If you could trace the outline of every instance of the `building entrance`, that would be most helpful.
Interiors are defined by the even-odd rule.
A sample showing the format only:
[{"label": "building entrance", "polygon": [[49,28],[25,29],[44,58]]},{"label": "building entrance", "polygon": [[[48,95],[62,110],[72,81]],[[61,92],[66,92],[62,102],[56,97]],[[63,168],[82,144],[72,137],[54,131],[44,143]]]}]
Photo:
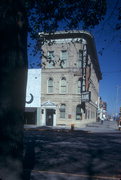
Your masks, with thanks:
[{"label": "building entrance", "polygon": [[53,126],[53,118],[54,110],[52,109],[46,109],[46,125],[49,126]]}]

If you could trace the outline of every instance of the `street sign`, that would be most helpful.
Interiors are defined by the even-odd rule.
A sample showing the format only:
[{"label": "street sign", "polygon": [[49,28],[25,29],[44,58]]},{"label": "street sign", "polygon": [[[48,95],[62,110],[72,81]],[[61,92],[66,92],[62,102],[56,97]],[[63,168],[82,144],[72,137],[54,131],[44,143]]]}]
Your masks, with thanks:
[{"label": "street sign", "polygon": [[81,95],[81,101],[84,102],[89,102],[91,99],[91,92],[89,91],[85,92],[82,92]]}]

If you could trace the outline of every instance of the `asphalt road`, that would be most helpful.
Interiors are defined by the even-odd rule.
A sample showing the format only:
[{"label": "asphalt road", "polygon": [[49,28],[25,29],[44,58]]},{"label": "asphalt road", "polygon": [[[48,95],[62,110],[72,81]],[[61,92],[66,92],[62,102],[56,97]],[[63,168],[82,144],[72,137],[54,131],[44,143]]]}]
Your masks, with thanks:
[{"label": "asphalt road", "polygon": [[121,132],[115,133],[95,133],[97,132],[89,133],[81,131],[74,131],[64,130],[66,131],[48,130],[33,131],[27,130],[29,131],[25,131],[24,148],[24,164],[26,180],[86,180],[98,180],[102,179],[107,180],[121,180]]}]

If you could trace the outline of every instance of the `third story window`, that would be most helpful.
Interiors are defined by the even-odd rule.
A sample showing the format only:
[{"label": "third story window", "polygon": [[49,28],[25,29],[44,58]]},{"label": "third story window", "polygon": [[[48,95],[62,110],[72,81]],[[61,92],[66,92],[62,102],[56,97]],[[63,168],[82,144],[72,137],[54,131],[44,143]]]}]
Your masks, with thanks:
[{"label": "third story window", "polygon": [[48,68],[53,68],[54,66],[54,51],[48,51],[48,60],[47,58],[48,62]]},{"label": "third story window", "polygon": [[67,51],[66,50],[62,50],[61,53],[61,60],[62,62],[61,63],[63,67],[67,67]]},{"label": "third story window", "polygon": [[81,68],[82,67],[83,59],[83,50],[79,50],[78,63],[78,67]]}]

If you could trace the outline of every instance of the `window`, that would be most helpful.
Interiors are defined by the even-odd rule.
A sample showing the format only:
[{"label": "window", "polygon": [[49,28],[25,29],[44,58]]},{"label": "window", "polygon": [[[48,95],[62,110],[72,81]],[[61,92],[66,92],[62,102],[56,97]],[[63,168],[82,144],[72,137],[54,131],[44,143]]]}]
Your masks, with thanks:
[{"label": "window", "polygon": [[66,78],[64,77],[62,77],[61,81],[61,85],[60,89],[61,87],[60,92],[63,94],[65,94],[67,90]]},{"label": "window", "polygon": [[67,51],[66,50],[62,50],[61,53],[61,58],[62,64],[61,62],[62,67],[67,67]]},{"label": "window", "polygon": [[77,84],[77,93],[80,94],[81,92],[81,78],[79,78]]},{"label": "window", "polygon": [[82,67],[83,59],[83,50],[79,50],[79,52],[78,63],[77,64],[80,69]]},{"label": "window", "polygon": [[76,110],[76,120],[82,120],[81,105],[77,105]]},{"label": "window", "polygon": [[60,109],[60,118],[65,118],[66,109],[66,105],[65,104],[61,104]]},{"label": "window", "polygon": [[48,51],[48,68],[53,68],[54,66],[54,51]]},{"label": "window", "polygon": [[49,78],[48,83],[48,93],[53,93],[53,79],[51,78]]},{"label": "window", "polygon": [[85,92],[86,90],[86,83],[85,79],[83,79],[82,84],[82,91]]}]

